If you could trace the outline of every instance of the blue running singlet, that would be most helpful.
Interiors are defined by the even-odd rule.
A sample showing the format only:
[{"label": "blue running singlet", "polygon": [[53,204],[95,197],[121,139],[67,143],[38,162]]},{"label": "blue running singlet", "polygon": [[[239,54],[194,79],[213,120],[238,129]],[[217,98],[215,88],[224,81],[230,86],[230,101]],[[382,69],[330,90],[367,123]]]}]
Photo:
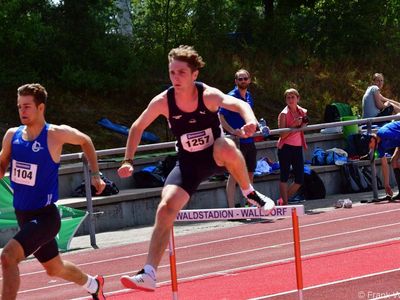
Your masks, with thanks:
[{"label": "blue running singlet", "polygon": [[27,141],[22,138],[23,131],[26,126],[20,126],[13,136],[11,150],[11,169],[10,173],[11,181],[11,185],[14,191],[14,199],[13,204],[15,209],[22,211],[28,211],[42,208],[58,200],[58,173],[59,163],[54,162],[50,154],[47,143],[48,131],[50,125],[46,123],[38,137],[32,141]]}]

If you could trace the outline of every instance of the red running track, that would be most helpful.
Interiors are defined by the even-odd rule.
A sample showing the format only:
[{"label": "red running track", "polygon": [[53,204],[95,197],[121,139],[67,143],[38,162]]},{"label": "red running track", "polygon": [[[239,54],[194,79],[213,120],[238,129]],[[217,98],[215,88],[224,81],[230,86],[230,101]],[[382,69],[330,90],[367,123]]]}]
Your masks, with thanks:
[{"label": "red running track", "polygon": [[[317,214],[307,215],[299,218],[304,281],[304,299],[389,299],[385,296],[400,297],[400,205],[396,203],[357,205],[350,209],[341,209]],[[290,218],[272,222],[252,223],[242,224],[238,226],[181,236],[175,238],[179,286],[179,299],[297,299],[291,223]],[[158,271],[158,280],[159,288],[153,293],[142,292],[123,289],[119,281],[120,275],[136,273],[145,261],[148,242],[80,252],[64,254],[63,257],[77,264],[85,271],[91,274],[102,273],[106,278],[106,285],[105,289],[108,299],[172,299],[168,259],[165,254]],[[33,260],[29,260],[21,265],[21,275],[22,281],[18,299],[87,299],[82,288],[61,280],[49,278],[42,270],[40,264]]]}]

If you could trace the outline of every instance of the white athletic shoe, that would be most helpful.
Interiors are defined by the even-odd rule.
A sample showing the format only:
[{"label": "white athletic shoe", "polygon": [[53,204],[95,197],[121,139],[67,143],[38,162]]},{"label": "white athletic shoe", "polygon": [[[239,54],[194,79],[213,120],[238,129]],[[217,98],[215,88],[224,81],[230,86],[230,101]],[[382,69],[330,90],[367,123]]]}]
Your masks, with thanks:
[{"label": "white athletic shoe", "polygon": [[122,285],[126,287],[126,288],[144,290],[142,291],[154,292],[156,288],[156,280],[153,279],[149,274],[145,273],[143,269],[136,274],[137,275],[131,276],[125,275],[120,278]]},{"label": "white athletic shoe", "polygon": [[273,200],[266,196],[256,191],[254,191],[252,192],[246,196],[248,202],[252,204],[257,206],[259,208],[263,208],[264,210],[269,212],[270,211],[275,208],[275,203]]}]

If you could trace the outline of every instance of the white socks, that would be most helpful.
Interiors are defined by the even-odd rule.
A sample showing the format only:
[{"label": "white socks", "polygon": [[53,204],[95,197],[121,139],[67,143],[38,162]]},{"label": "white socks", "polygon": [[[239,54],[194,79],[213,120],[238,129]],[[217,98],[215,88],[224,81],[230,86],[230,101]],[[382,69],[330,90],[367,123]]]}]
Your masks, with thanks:
[{"label": "white socks", "polygon": [[98,288],[98,284],[95,278],[95,277],[88,275],[88,279],[86,283],[83,287],[91,294],[97,293],[96,292]]},{"label": "white socks", "polygon": [[242,188],[242,193],[246,199],[247,195],[248,195],[254,191],[254,189],[252,185],[250,184],[248,189],[243,190]]},{"label": "white socks", "polygon": [[156,280],[156,272],[153,266],[146,264],[144,267],[144,269],[145,273],[149,275],[154,280]]}]

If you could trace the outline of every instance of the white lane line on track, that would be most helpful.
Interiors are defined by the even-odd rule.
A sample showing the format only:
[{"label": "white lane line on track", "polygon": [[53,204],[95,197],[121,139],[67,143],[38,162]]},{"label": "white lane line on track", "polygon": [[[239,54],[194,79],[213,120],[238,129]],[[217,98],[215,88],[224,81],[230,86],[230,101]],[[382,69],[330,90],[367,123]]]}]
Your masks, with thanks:
[{"label": "white lane line on track", "polygon": [[[288,227],[286,228],[278,229],[274,230],[256,233],[243,235],[240,235],[228,238],[220,239],[217,240],[200,243],[177,247],[176,249],[182,249],[205,245],[222,242],[249,237],[257,236],[261,235],[274,234],[279,232],[288,231],[292,231],[292,227]],[[330,220],[309,224],[304,225],[300,225],[300,228],[304,228],[321,225],[327,224],[335,222],[350,220],[356,218],[362,218],[380,214],[387,213],[391,213],[396,211],[400,211],[400,207],[399,209],[388,210],[384,211],[360,215]],[[305,217],[301,217],[299,218],[303,218]]]},{"label": "white lane line on track", "polygon": [[[262,263],[254,264],[246,266],[216,271],[188,277],[179,277],[179,282],[190,281],[192,280],[206,278],[212,276],[218,275],[229,274],[235,272],[249,270],[255,268],[263,267],[280,263],[288,263],[294,261],[294,257],[285,258],[273,261]],[[302,259],[307,258],[319,257],[319,256],[328,254],[344,252],[344,251],[353,250],[362,247],[372,246],[390,242],[400,241],[400,238],[391,238],[393,239],[388,239],[364,244],[336,249],[313,253],[305,255],[302,255]],[[66,282],[66,283],[45,287],[37,288],[26,290],[20,291],[19,294],[33,292],[41,290],[48,289],[55,287],[71,285],[74,283]],[[132,270],[134,271],[114,274],[104,276],[105,278],[109,278],[123,275],[128,274],[135,274],[138,270]],[[195,262],[200,260],[190,260],[192,261],[178,262],[177,265],[181,265]],[[170,284],[170,280],[166,281],[160,282],[159,281],[158,286],[168,284]],[[165,268],[169,268],[169,264],[167,265],[162,265],[157,269]],[[120,293],[128,290],[124,290],[118,290],[112,293]],[[203,260],[212,259],[210,258],[205,258]],[[237,255],[235,253],[230,255]]]},{"label": "white lane line on track", "polygon": [[[366,278],[387,274],[400,271],[400,267],[396,269],[388,270],[364,275],[340,280],[326,283],[312,286],[304,288],[303,290],[310,290],[332,285],[349,282]],[[179,278],[179,282],[181,283],[198,279],[202,279],[213,276],[218,275],[225,275],[233,271],[242,271],[246,269],[246,268],[241,269],[237,268],[239,269],[234,269],[216,272],[200,275],[182,278]],[[281,296],[290,294],[297,293],[297,290],[291,290],[283,292],[274,294],[255,298],[251,298],[247,300],[259,300],[272,298],[277,296]],[[107,293],[105,294],[108,296],[124,292],[133,291],[128,289],[123,289]],[[400,293],[393,293],[393,294],[377,298],[371,299],[372,300],[386,299],[400,294]],[[170,281],[164,281],[159,283],[158,282],[158,287],[170,284]],[[83,297],[81,298],[75,298],[71,300],[76,300],[87,299],[87,297]],[[294,260],[292,259],[287,259],[287,261]]]},{"label": "white lane line on track", "polygon": [[[400,221],[395,223],[377,226],[369,227],[361,229],[350,231],[342,232],[334,234],[322,236],[319,236],[307,239],[301,239],[301,243],[311,242],[317,240],[336,237],[341,236],[373,230],[395,226],[400,225]],[[253,249],[235,252],[222,255],[215,256],[199,259],[178,263],[177,264],[191,263],[201,261],[225,257],[233,255],[238,255],[256,251],[259,251],[274,248],[278,248],[294,244],[291,242],[287,242]],[[128,259],[145,255],[148,253],[141,253],[134,255],[126,256],[86,263],[81,264],[77,264],[80,268],[81,266],[90,265],[115,261],[117,260]],[[193,244],[189,246],[177,247],[176,251],[184,249],[196,247],[205,245],[209,244],[208,242],[204,243]],[[24,273],[19,276],[29,276],[38,274],[46,272],[43,270],[39,271]],[[230,238],[209,242],[212,243],[218,242],[222,242],[232,239]],[[247,237],[246,235],[241,237]],[[252,234],[248,236],[253,236]],[[120,274],[125,274],[124,272]],[[0,280],[2,279],[0,276]]]},{"label": "white lane line on track", "polygon": [[[232,238],[222,239],[204,243],[195,244],[188,246],[177,247],[176,250],[199,246],[241,238],[255,236],[263,234],[270,234],[290,230],[293,228],[284,228],[271,231],[246,235],[237,236]],[[347,217],[309,224],[300,226],[301,228],[314,226],[357,218],[387,213],[391,213],[396,211],[400,211],[400,207],[399,209],[395,209]],[[82,266],[110,262],[118,260],[125,259],[147,255],[147,252],[138,254],[125,256],[121,257],[78,264],[78,266]],[[345,248],[342,249],[352,249],[364,246],[399,240],[398,238],[394,238],[371,243],[363,244]],[[219,256],[184,262],[178,262],[177,265],[185,264],[199,261],[232,255],[242,254],[244,251]],[[251,251],[258,251],[270,248],[282,247],[283,246],[293,244],[292,241],[288,243],[283,243],[246,251],[245,253]],[[315,240],[353,233],[351,231],[342,233],[320,237],[313,238],[306,240],[302,240],[302,243]],[[20,291],[20,293],[56,287],[70,284],[72,283],[66,283],[58,285],[23,291]],[[21,274],[21,277],[43,273],[44,273],[44,270]],[[341,249],[334,249],[334,250],[312,254],[309,255],[319,255],[325,253],[331,253],[337,251],[341,251]],[[106,277],[120,276],[121,275],[134,273],[135,271],[130,272],[124,272],[107,276]],[[292,258],[285,259],[274,261],[270,264],[294,260]],[[379,227],[380,226],[357,230],[355,231],[360,231],[371,230]],[[398,223],[388,224],[382,226],[388,226],[397,225]],[[255,266],[263,266],[269,264],[264,264],[252,265]],[[159,267],[160,268],[170,267],[168,265],[164,265]],[[309,256],[303,254],[303,258]]]},{"label": "white lane line on track", "polygon": [[[338,284],[343,283],[351,282],[357,280],[388,274],[395,272],[399,272],[400,268],[389,270],[369,274],[355,277],[351,277],[346,279],[335,281],[330,282],[322,284],[312,286],[304,288],[303,291],[308,290],[316,289],[319,288]],[[270,295],[247,299],[250,300],[258,300],[267,299],[279,296],[288,295],[288,294],[297,293],[297,290],[289,290],[291,291],[287,291]],[[385,295],[384,297],[374,298],[364,298],[373,300],[378,299],[384,299],[398,295],[399,293],[398,294],[397,292],[390,295]]]},{"label": "white lane line on track", "polygon": [[[274,234],[279,232],[288,231],[292,231],[292,227],[288,227],[286,228],[279,229],[263,232],[243,235],[239,235],[234,237],[220,239],[212,241],[201,243],[193,244],[185,246],[176,247],[176,250],[183,249],[216,243],[224,242],[242,238],[270,234]],[[391,213],[396,211],[400,211],[400,207],[399,209],[394,209],[377,212],[373,213],[363,214],[355,216],[341,218],[309,224],[304,225],[300,225],[300,228],[304,228],[326,224],[330,223],[335,222],[350,220],[356,218],[360,218],[387,213]],[[100,260],[78,264],[76,265],[80,266],[91,265],[101,263],[111,262],[113,261],[125,259],[142,256],[143,255],[147,255],[147,252],[143,253],[112,258],[103,260]],[[38,272],[25,273],[29,275],[34,274],[45,272],[43,271],[36,271]]]}]

